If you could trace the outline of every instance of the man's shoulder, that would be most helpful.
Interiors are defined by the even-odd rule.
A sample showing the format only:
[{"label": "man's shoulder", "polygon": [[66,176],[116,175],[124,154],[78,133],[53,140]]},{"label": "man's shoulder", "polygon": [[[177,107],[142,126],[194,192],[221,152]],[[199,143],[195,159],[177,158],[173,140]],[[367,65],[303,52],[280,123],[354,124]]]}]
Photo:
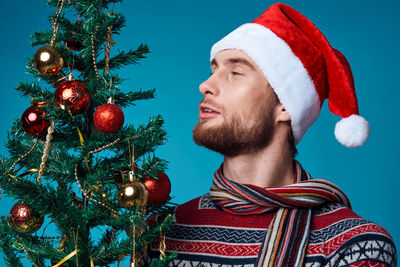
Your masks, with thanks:
[{"label": "man's shoulder", "polygon": [[175,210],[175,219],[176,223],[181,224],[187,224],[198,223],[202,224],[207,222],[203,221],[204,219],[210,224],[211,219],[219,215],[217,214],[223,211],[217,209],[210,197],[209,194],[206,194],[201,196],[184,203],[177,206]]},{"label": "man's shoulder", "polygon": [[209,194],[210,193],[208,193],[201,196],[197,197],[182,204],[178,205],[176,209],[180,211],[180,212],[189,211],[191,212],[196,210],[209,209],[215,209],[215,206]]},{"label": "man's shoulder", "polygon": [[310,249],[320,250],[323,249],[325,257],[327,257],[328,262],[335,261],[345,265],[350,264],[355,260],[358,262],[366,262],[370,263],[371,261],[382,264],[396,263],[396,251],[393,240],[389,233],[381,226],[367,219],[360,216],[350,209],[339,203],[328,203],[314,210],[309,241]]},{"label": "man's shoulder", "polygon": [[324,231],[334,232],[339,233],[348,232],[352,234],[374,233],[379,234],[390,237],[390,234],[381,226],[359,215],[349,208],[340,203],[328,203],[317,208],[313,211],[312,228],[313,231]]}]

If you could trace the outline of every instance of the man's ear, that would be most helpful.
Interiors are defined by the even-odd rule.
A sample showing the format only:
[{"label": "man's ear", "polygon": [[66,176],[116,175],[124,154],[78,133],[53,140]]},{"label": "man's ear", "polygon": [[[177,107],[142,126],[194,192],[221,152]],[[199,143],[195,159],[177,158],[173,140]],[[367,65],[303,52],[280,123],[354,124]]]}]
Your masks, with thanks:
[{"label": "man's ear", "polygon": [[290,116],[288,112],[284,106],[280,103],[276,105],[275,112],[275,121],[278,122],[290,122],[291,120]]}]

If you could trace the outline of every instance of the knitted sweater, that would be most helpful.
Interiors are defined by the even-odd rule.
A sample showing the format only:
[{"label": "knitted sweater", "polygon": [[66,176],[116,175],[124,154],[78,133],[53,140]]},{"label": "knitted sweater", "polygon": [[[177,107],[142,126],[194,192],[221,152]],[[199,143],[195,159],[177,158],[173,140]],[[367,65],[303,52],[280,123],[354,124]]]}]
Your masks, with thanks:
[{"label": "knitted sweater", "polygon": [[[206,267],[249,267],[255,265],[260,247],[267,233],[269,224],[274,216],[274,212],[254,215],[239,216],[223,211],[216,207],[208,194],[176,207],[175,215],[175,223],[167,234],[166,240],[167,252],[178,251],[178,256],[169,266],[188,267],[202,265]],[[359,216],[349,209],[337,203],[329,203],[314,210],[305,262],[305,267],[332,266],[396,266],[396,252],[393,240],[385,229]],[[150,267],[151,258],[159,258],[158,245],[155,243],[151,248],[145,264]]]}]

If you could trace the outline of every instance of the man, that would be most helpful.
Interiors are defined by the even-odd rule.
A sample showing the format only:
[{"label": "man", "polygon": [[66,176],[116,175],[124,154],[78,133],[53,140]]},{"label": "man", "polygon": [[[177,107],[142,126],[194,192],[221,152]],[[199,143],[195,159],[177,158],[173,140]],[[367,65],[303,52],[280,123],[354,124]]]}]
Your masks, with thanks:
[{"label": "man", "polygon": [[[214,45],[211,50],[211,61],[212,75],[199,86],[204,97],[199,106],[199,121],[193,131],[194,142],[224,155],[224,161],[214,176],[213,185],[209,193],[177,207],[175,214],[175,223],[166,235],[165,243],[167,252],[177,251],[178,255],[169,266],[396,266],[396,253],[393,241],[388,233],[381,227],[355,214],[351,209],[348,199],[338,187],[324,179],[313,179],[294,158],[297,144],[310,126],[317,119],[323,101],[328,97],[330,110],[343,118],[335,127],[335,137],[346,147],[356,147],[362,145],[369,135],[368,122],[359,115],[352,74],[346,59],[340,52],[332,48],[320,31],[306,18],[292,8],[283,4],[274,4],[252,23],[242,25]],[[149,253],[156,257],[157,246]]]}]

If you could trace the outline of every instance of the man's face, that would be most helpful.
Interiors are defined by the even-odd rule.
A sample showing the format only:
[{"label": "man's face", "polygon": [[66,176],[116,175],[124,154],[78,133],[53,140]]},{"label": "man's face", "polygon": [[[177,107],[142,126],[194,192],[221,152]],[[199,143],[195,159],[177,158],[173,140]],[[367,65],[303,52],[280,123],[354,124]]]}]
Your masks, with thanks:
[{"label": "man's face", "polygon": [[248,55],[241,51],[232,49],[219,52],[211,63],[212,73],[208,80],[204,81],[199,88],[204,97],[200,104],[199,111],[199,121],[193,130],[193,137],[196,144],[203,146],[227,156],[235,156],[257,151],[266,146],[270,142],[272,134],[274,130],[274,110],[278,103],[278,101],[266,78],[258,67]]}]

